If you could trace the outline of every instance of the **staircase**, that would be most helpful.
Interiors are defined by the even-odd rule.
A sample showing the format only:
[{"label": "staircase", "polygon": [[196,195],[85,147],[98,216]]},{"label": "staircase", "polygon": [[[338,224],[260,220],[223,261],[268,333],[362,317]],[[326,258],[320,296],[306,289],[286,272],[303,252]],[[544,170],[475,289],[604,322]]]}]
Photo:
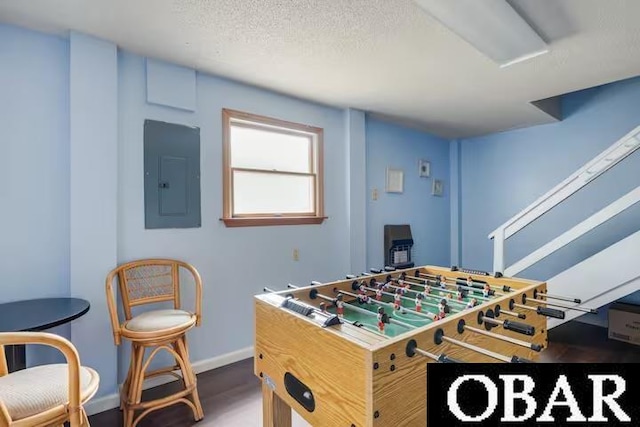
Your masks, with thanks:
[{"label": "staircase", "polygon": [[[505,243],[508,239],[577,192],[614,167],[625,158],[640,148],[640,126],[616,142],[558,185],[492,232],[488,237],[493,240],[493,272],[501,272],[506,276],[515,276],[531,266],[552,255],[560,249],[621,213],[640,202],[640,186],[634,189],[573,227],[509,266],[505,266]],[[640,230],[551,278],[537,278],[547,281],[549,294],[561,295],[582,299],[581,306],[585,308],[600,308],[640,289]],[[584,314],[584,311],[566,310],[565,319],[549,319],[548,328],[550,329]]]},{"label": "staircase", "polygon": [[[601,307],[632,293],[640,289],[640,231],[639,231],[555,276],[547,281],[548,292],[552,294],[560,294],[575,295],[582,299],[582,305],[588,307]],[[549,319],[548,325],[549,329],[579,316],[584,313],[568,310],[564,320],[554,319]],[[611,268],[603,268],[603,266],[611,266]]]}]

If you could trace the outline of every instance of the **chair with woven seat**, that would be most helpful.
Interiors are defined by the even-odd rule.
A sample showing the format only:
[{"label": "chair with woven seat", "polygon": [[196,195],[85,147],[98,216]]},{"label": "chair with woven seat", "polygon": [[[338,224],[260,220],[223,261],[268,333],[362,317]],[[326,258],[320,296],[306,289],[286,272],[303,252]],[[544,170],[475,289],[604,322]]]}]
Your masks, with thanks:
[{"label": "chair with woven seat", "polygon": [[[131,342],[131,357],[129,370],[121,391],[121,408],[124,413],[124,427],[135,427],[142,418],[151,412],[178,403],[185,403],[192,409],[195,421],[201,420],[204,416],[197,390],[197,381],[190,362],[186,335],[188,331],[201,324],[201,313],[202,283],[198,271],[191,265],[183,261],[171,259],[142,259],[120,265],[112,270],[106,278],[107,301],[113,330],[115,344],[120,345],[123,338]],[[142,392],[145,379],[161,375],[173,375],[182,381],[182,389],[168,396],[148,401],[142,401]],[[195,286],[195,313],[181,309],[180,276],[181,272],[191,277]],[[152,360],[163,348],[175,358],[175,365],[147,371]],[[156,308],[133,316],[133,309],[139,305],[172,302],[173,308]],[[119,284],[119,297],[125,317],[122,321],[118,317],[116,300],[113,290],[113,282],[116,277]],[[147,348],[152,350],[146,360],[144,356]]]},{"label": "chair with woven seat", "polygon": [[[92,368],[81,366],[79,356],[73,344],[63,337],[46,332],[14,332],[12,333],[0,333],[0,426],[21,427],[31,427],[60,426],[68,422],[71,427],[87,427],[89,423],[83,405],[93,397],[98,389],[100,379],[98,373]],[[51,364],[32,367],[9,373],[8,372],[4,349],[4,345],[24,345],[39,344],[57,348],[64,356],[67,364]]]}]

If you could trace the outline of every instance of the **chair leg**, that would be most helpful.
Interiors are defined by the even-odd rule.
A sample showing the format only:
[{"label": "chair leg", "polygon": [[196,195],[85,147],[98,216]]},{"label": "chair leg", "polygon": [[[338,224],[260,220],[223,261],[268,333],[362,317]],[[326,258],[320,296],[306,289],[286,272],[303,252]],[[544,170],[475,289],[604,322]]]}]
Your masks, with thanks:
[{"label": "chair leg", "polygon": [[144,372],[142,372],[142,367],[145,349],[143,346],[135,344],[134,347],[134,351],[132,355],[133,360],[132,365],[132,371],[131,380],[128,388],[128,392],[126,396],[124,420],[124,427],[129,427],[133,426],[135,411],[128,405],[140,403],[142,392],[142,387],[144,380]]},{"label": "chair leg", "polygon": [[122,386],[121,393],[121,400],[120,409],[123,410],[124,408],[124,402],[126,398],[129,394],[129,390],[133,371],[133,363],[135,356],[135,346],[132,342],[131,346],[130,363],[125,380]]},{"label": "chair leg", "polygon": [[[177,341],[176,341],[172,343],[172,346],[175,352],[179,355],[181,359],[184,359],[184,357],[181,353],[181,351]],[[181,381],[184,388],[188,387],[187,386],[187,383],[184,377],[184,373],[182,373],[182,377],[180,381]],[[180,361],[176,360],[176,366],[179,370],[180,368]],[[186,364],[186,359],[185,362]]]},{"label": "chair leg", "polygon": [[187,387],[192,385],[194,386],[193,391],[191,394],[191,400],[195,406],[194,417],[196,421],[198,421],[204,418],[204,414],[199,397],[197,386],[197,379],[193,371],[191,363],[186,345],[184,336],[177,340],[177,346],[179,349],[179,354],[183,360],[186,372],[183,372],[184,382]]}]

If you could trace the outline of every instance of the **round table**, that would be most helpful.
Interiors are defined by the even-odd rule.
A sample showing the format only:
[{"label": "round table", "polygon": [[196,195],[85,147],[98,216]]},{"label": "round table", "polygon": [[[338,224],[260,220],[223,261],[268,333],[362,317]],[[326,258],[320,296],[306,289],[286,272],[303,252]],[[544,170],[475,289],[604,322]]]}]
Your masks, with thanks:
[{"label": "round table", "polygon": [[[90,303],[84,299],[72,298],[45,298],[39,299],[23,300],[0,304],[0,332],[10,332],[43,331],[72,321],[87,313],[90,308]],[[7,362],[10,372],[26,368],[25,345],[20,345],[6,347]]]}]

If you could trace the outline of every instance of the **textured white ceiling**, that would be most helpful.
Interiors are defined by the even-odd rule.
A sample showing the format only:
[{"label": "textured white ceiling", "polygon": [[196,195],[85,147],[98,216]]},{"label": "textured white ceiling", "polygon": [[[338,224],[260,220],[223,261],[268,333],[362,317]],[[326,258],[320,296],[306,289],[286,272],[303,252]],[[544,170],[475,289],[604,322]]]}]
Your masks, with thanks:
[{"label": "textured white ceiling", "polygon": [[635,76],[640,74],[640,0],[514,0],[509,1],[550,44],[551,52],[533,60],[502,69],[433,19],[411,0],[1,0],[0,21],[64,35],[70,28],[112,41],[127,50],[162,59],[295,96],[341,107],[353,107],[425,129],[446,137],[464,137],[549,122],[553,120],[528,102]]}]

